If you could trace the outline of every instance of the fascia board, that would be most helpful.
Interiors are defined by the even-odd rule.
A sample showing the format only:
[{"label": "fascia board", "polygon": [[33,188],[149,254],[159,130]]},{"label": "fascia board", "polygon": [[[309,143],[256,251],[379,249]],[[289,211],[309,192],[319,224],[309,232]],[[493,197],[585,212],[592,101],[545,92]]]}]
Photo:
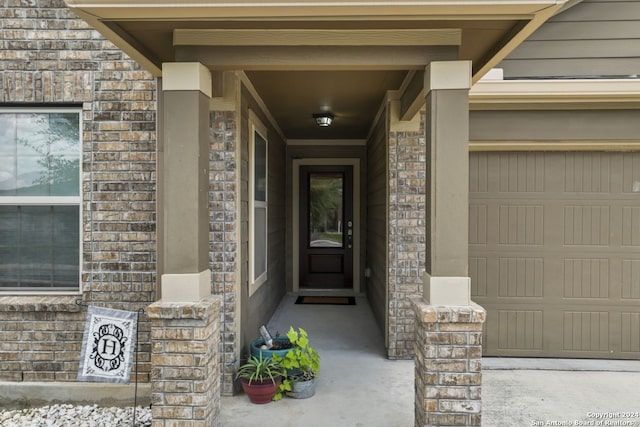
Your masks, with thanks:
[{"label": "fascia board", "polygon": [[640,79],[560,79],[558,80],[520,80],[498,81],[480,81],[473,86],[470,91],[470,106],[471,110],[492,109],[515,109],[519,106],[524,106],[531,109],[535,106],[560,108],[564,103],[574,108],[592,108],[600,106],[611,108],[617,104],[617,108],[637,108],[640,103]]}]

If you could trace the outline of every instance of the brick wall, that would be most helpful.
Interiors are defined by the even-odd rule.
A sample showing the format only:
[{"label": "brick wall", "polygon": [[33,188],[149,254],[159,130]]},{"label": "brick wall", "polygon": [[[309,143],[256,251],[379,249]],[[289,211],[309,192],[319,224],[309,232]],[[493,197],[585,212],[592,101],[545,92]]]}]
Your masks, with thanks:
[{"label": "brick wall", "polygon": [[237,260],[239,247],[237,243],[237,220],[236,216],[237,206],[236,188],[237,184],[236,123],[235,112],[211,112],[212,141],[210,159],[210,240],[211,244],[210,257],[214,293],[222,297],[222,313],[221,338],[222,392],[226,395],[234,394],[234,377],[238,363],[236,359],[237,337],[237,321],[236,304]]},{"label": "brick wall", "polygon": [[[155,159],[156,82],[154,78],[69,11],[62,0],[0,0],[0,104],[4,107],[74,105],[82,107],[83,127],[83,204],[83,232],[82,299],[92,304],[133,311],[155,300],[154,291],[156,277],[155,238]],[[77,373],[81,337],[85,315],[74,303],[76,297],[0,297],[0,380],[74,380]],[[140,325],[141,352],[139,358],[142,381],[148,380],[150,365],[149,324],[144,315]]]},{"label": "brick wall", "polygon": [[220,376],[219,372],[220,326],[220,296],[213,297],[196,302],[170,303],[156,302],[149,307],[149,316],[152,320],[152,358],[154,366],[152,372],[152,403],[153,427],[168,427],[172,426],[191,427],[208,427],[217,426],[220,409]]},{"label": "brick wall", "polygon": [[415,364],[415,427],[440,426],[481,426],[482,343],[483,324],[486,318],[486,310],[474,303],[469,306],[431,306],[421,297],[410,298],[416,321]]},{"label": "brick wall", "polygon": [[389,301],[389,339],[388,356],[393,359],[405,359],[413,356],[414,330],[414,316],[409,297],[422,294],[422,278],[425,270],[426,248],[425,217],[427,159],[424,126],[424,113],[422,113],[421,123],[419,132],[389,132],[389,139],[389,259],[388,297]]}]

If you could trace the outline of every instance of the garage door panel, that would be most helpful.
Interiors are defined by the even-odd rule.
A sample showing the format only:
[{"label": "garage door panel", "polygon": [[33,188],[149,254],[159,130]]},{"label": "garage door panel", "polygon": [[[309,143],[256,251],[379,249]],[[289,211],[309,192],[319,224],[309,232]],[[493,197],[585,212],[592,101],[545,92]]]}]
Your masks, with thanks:
[{"label": "garage door panel", "polygon": [[523,205],[511,204],[509,205],[500,205],[498,217],[499,241],[499,245],[541,245],[544,243],[543,234],[544,226],[543,228],[544,208],[542,205]]},{"label": "garage door panel", "polygon": [[498,268],[499,272],[498,277],[499,288],[498,297],[543,297],[543,291],[544,262],[543,258],[529,257],[502,257],[498,259]]},{"label": "garage door panel", "polygon": [[609,298],[609,286],[610,282],[609,263],[609,259],[591,259],[584,258],[580,259],[564,259],[564,297],[576,299],[581,298],[600,298],[605,299]]},{"label": "garage door panel", "polygon": [[469,271],[472,281],[472,298],[487,309],[485,354],[503,356],[614,358],[640,358],[640,236],[640,153],[557,153],[472,153],[470,163],[472,180],[478,178],[483,180],[470,195],[470,220]]},{"label": "garage door panel", "polygon": [[564,244],[571,246],[583,245],[588,246],[592,245],[609,246],[610,226],[610,207],[599,205],[564,205]]},{"label": "garage door panel", "polygon": [[[494,179],[490,181],[489,191],[526,193],[535,192],[545,192],[545,158],[543,153],[538,153],[534,156],[529,153],[499,153],[497,164],[498,168],[497,183]],[[493,167],[496,162],[490,162],[488,166]]]},{"label": "garage door panel", "polygon": [[622,298],[628,300],[640,300],[640,260],[628,259],[623,259],[621,265]]},{"label": "garage door panel", "polygon": [[487,204],[470,204],[469,211],[469,244],[482,245],[487,244],[488,214],[488,208]]},{"label": "garage door panel", "polygon": [[621,315],[621,351],[627,353],[636,353],[640,352],[640,313],[623,312]]},{"label": "garage door panel", "polygon": [[500,310],[498,313],[498,348],[505,350],[543,350],[543,311],[525,310]]},{"label": "garage door panel", "polygon": [[608,352],[610,347],[609,342],[609,317],[610,313],[606,312],[574,311],[564,311],[562,328],[563,332],[563,350],[577,352]]},{"label": "garage door panel", "polygon": [[612,173],[611,163],[619,163],[621,159],[611,158],[613,157],[610,153],[598,152],[586,152],[582,153],[568,153],[564,154],[565,164],[565,192],[572,192],[609,193],[612,189]]},{"label": "garage door panel", "polygon": [[472,278],[471,283],[471,294],[478,297],[487,297],[487,291],[488,280],[487,269],[487,261],[486,257],[469,257],[469,273]]},{"label": "garage door panel", "polygon": [[625,246],[632,246],[636,247],[640,246],[640,207],[636,206],[624,206],[622,209],[622,244]]},{"label": "garage door panel", "polygon": [[637,194],[640,190],[640,153],[628,153],[621,159],[622,181],[622,191],[625,193],[633,193]]}]

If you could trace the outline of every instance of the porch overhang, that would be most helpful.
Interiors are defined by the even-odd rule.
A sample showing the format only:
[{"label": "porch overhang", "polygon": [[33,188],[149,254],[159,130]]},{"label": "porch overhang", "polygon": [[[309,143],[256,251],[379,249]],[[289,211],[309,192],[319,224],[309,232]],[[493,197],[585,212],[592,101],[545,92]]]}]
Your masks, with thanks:
[{"label": "porch overhang", "polygon": [[[180,46],[229,46],[237,48],[256,45],[256,36],[263,42],[274,37],[276,29],[311,30],[314,46],[399,46],[412,46],[411,42],[404,44],[395,37],[377,37],[366,30],[414,30],[431,31],[431,45],[450,45],[458,36],[459,58],[474,62],[473,79],[477,80],[547,19],[564,5],[565,0],[444,0],[402,1],[374,0],[345,2],[341,1],[282,0],[278,1],[254,0],[221,1],[203,0],[184,1],[158,0],[65,0],[68,7],[153,74],[161,77],[161,63],[179,60],[176,56]],[[289,39],[278,46],[294,44],[308,46],[304,38]],[[222,36],[221,30],[234,30],[234,37]],[[292,64],[286,62],[283,66],[291,70]],[[248,49],[247,58],[254,53]]]}]

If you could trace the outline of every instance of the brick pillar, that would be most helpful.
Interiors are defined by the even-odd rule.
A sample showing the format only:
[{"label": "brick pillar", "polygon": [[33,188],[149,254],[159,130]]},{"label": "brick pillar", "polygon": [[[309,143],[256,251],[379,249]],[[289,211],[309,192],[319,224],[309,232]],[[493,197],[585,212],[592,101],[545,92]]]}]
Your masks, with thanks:
[{"label": "brick pillar", "polygon": [[220,335],[220,297],[214,296],[195,302],[167,302],[159,301],[149,306],[148,315],[151,320],[152,364],[151,378],[152,392],[152,409],[153,427],[179,426],[184,427],[205,427],[218,426],[220,409],[220,374],[219,357]]},{"label": "brick pillar", "polygon": [[481,384],[482,330],[486,315],[485,310],[474,302],[467,306],[432,306],[421,297],[413,297],[412,302],[416,318],[415,371],[415,427],[438,426],[481,426]]}]

